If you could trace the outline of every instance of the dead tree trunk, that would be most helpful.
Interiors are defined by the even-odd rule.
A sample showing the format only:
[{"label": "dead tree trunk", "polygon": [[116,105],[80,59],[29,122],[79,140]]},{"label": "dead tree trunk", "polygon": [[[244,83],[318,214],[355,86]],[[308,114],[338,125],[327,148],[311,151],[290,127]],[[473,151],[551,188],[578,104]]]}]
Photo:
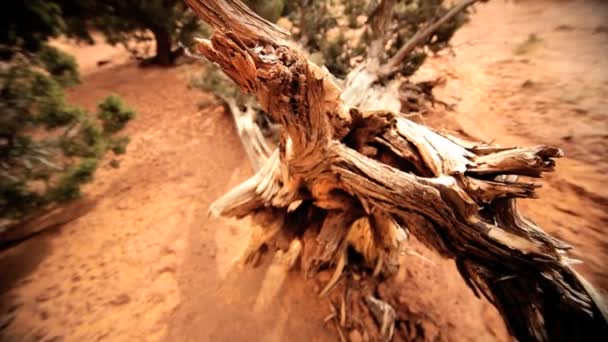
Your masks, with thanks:
[{"label": "dead tree trunk", "polygon": [[155,56],[152,58],[154,62],[152,63],[164,66],[169,66],[173,64],[172,49],[172,43],[171,36],[168,30],[163,27],[160,27],[151,31],[153,32],[156,44],[156,49]]},{"label": "dead tree trunk", "polygon": [[[382,110],[366,111],[341,98],[342,93],[327,74],[285,43],[282,30],[262,19],[237,0],[185,0],[197,14],[216,29],[210,40],[199,40],[199,52],[215,63],[245,91],[256,95],[261,106],[283,129],[279,146],[254,176],[212,204],[211,211],[218,215],[238,217],[250,216],[264,225],[251,246],[249,258],[256,259],[263,244],[283,251],[300,252],[300,267],[308,274],[335,265],[336,272],[324,292],[328,291],[347,265],[347,247],[362,255],[359,267],[368,267],[375,274],[394,272],[405,232],[409,232],[444,257],[452,258],[465,281],[476,294],[484,296],[496,306],[504,318],[511,333],[519,340],[567,340],[607,334],[605,312],[593,288],[570,267],[566,244],[548,235],[518,212],[514,199],[535,197],[536,184],[520,177],[537,177],[554,170],[554,159],[563,156],[559,149],[543,145],[527,148],[501,147],[465,142],[412,122],[398,112]],[[365,298],[372,313],[389,318],[391,310],[368,294]],[[383,321],[381,333],[387,340],[393,332],[389,322]]]}]

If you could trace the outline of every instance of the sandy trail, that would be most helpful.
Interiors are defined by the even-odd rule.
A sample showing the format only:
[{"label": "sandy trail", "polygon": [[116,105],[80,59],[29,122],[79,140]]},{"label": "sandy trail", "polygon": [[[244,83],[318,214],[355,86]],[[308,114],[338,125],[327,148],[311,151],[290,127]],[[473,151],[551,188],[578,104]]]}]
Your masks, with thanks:
[{"label": "sandy trail", "polygon": [[[557,171],[542,180],[544,187],[539,190],[540,200],[526,200],[520,202],[525,211],[544,229],[574,246],[573,255],[585,262],[577,267],[595,284],[608,291],[608,270],[605,265],[608,255],[608,243],[605,226],[608,221],[608,188],[605,184],[608,165],[608,63],[604,56],[608,56],[608,4],[597,1],[537,1],[505,2],[495,1],[479,6],[473,21],[455,36],[456,54],[447,65],[452,68],[448,72],[455,76],[443,90],[446,98],[457,104],[455,119],[466,133],[485,140],[507,145],[548,144],[561,147],[567,156],[557,161]],[[537,37],[535,43],[530,43],[530,36]]]},{"label": "sandy trail", "polygon": [[[8,272],[0,275],[2,302],[1,339],[13,341],[89,341],[100,340],[123,341],[158,341],[169,335],[171,340],[186,341],[246,339],[250,336],[280,341],[280,336],[299,334],[304,341],[315,337],[331,339],[330,331],[322,329],[312,289],[303,288],[284,305],[268,304],[265,311],[254,315],[245,311],[259,295],[259,286],[266,275],[265,268],[241,272],[235,264],[247,242],[249,227],[246,223],[211,219],[207,213],[210,202],[250,175],[247,159],[236,136],[231,118],[220,105],[199,111],[198,103],[209,96],[187,86],[193,72],[200,72],[198,67],[184,66],[172,69],[140,69],[120,52],[107,46],[79,47],[64,45],[80,59],[85,59],[84,83],[68,93],[71,101],[90,109],[108,93],[117,93],[139,113],[126,130],[131,139],[127,155],[118,157],[120,168],[110,168],[108,157],[96,175],[96,180],[85,188],[86,197],[64,216],[74,219],[67,224],[49,229],[33,239],[3,253],[0,257],[0,267]],[[98,59],[112,59],[113,64],[93,68]],[[298,313],[296,320],[288,320],[293,309]]]},{"label": "sandy trail", "polygon": [[[186,86],[196,66],[184,66],[172,69],[139,69],[120,51],[103,45],[83,48],[65,45],[81,61],[84,83],[69,92],[71,101],[90,108],[108,93],[117,93],[139,113],[127,129],[132,141],[117,170],[110,167],[108,157],[76,210],[65,214],[75,218],[67,224],[53,228],[23,244],[0,253],[0,341],[228,341],[265,340],[324,341],[335,340],[335,331],[321,322],[329,310],[326,303],[315,298],[321,283],[303,281],[298,274],[288,274],[276,297],[257,313],[251,312],[265,280],[278,283],[284,275],[263,265],[255,269],[240,267],[234,263],[245,246],[250,228],[246,222],[218,220],[206,215],[210,202],[251,174],[229,117],[220,106],[199,110],[196,103],[208,96]],[[455,35],[456,55],[433,58],[430,65],[449,75],[446,87],[437,91],[442,98],[457,105],[456,111],[427,121],[435,126],[461,130],[480,139],[520,145],[547,143],[562,146],[570,157],[558,161],[558,172],[545,178],[540,200],[523,202],[524,208],[540,225],[577,247],[574,253],[586,262],[579,269],[602,288],[608,289],[608,272],[603,263],[608,254],[604,228],[607,222],[608,191],[603,183],[608,166],[606,151],[608,75],[606,19],[607,6],[597,1],[495,1],[480,5],[469,24]],[[492,307],[474,297],[461,280],[450,261],[443,260],[413,241],[411,247],[435,262],[435,267],[415,257],[403,257],[403,268],[381,291],[398,292],[401,318],[425,339],[472,340],[506,340],[505,328]],[[520,48],[532,33],[540,39]],[[98,68],[97,61],[111,59],[111,63]]]},{"label": "sandy trail", "polygon": [[[86,201],[93,203],[88,212],[69,223],[16,248],[2,258],[3,269],[20,269],[24,261],[32,258],[27,252],[34,250],[41,254],[37,265],[32,261],[30,274],[10,279],[17,288],[12,302],[19,307],[6,333],[10,340],[35,340],[59,337],[68,340],[158,340],[165,335],[168,319],[182,299],[176,275],[190,244],[188,233],[194,229],[200,230],[210,200],[224,191],[232,175],[245,160],[235,137],[229,133],[219,140],[223,130],[229,132],[231,123],[221,110],[202,112],[195,107],[201,92],[187,89],[184,78],[178,73],[161,70],[140,70],[133,65],[121,65],[86,76],[84,84],[73,91],[70,97],[79,104],[90,107],[110,91],[117,93],[136,108],[139,117],[127,128],[132,140],[128,154],[120,158],[120,168],[115,170],[103,165],[93,184],[86,188]],[[208,271],[209,278],[217,277],[211,253],[216,253],[215,240],[211,234],[205,254],[200,257],[199,264],[212,266]]]}]

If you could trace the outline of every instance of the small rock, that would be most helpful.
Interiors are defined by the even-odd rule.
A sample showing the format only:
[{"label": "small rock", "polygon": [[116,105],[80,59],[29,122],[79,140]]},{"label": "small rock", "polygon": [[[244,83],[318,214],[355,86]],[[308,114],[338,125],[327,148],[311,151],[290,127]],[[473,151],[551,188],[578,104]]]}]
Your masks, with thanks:
[{"label": "small rock", "polygon": [[121,294],[119,295],[109,302],[109,304],[118,306],[123,305],[124,305],[130,302],[130,297],[126,294]]},{"label": "small rock", "polygon": [[351,330],[348,336],[350,342],[362,342],[363,340],[361,335],[358,330],[354,329],[355,330]]},{"label": "small rock", "polygon": [[534,86],[534,82],[528,79],[527,81],[526,79],[526,81],[522,83],[521,87],[524,88],[532,88],[530,87]]},{"label": "small rock", "polygon": [[38,302],[43,302],[48,301],[51,297],[48,291],[46,291],[36,296],[35,300]]},{"label": "small rock", "polygon": [[595,28],[593,32],[596,34],[604,33],[608,33],[608,27],[606,26],[600,25]]},{"label": "small rock", "polygon": [[574,27],[571,26],[566,24],[561,24],[563,25],[559,25],[556,27],[555,28],[556,31],[570,31],[574,30]]},{"label": "small rock", "polygon": [[105,59],[101,59],[103,60],[98,60],[97,62],[97,66],[100,67],[105,65],[111,63],[111,60]]}]

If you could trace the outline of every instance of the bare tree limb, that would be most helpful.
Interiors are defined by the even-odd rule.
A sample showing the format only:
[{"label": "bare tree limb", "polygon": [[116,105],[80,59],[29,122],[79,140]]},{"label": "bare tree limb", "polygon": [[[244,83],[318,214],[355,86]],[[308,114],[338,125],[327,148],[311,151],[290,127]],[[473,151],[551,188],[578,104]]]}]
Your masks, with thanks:
[{"label": "bare tree limb", "polygon": [[275,249],[287,251],[292,241],[301,241],[302,264],[315,269],[337,265],[330,287],[338,280],[348,263],[343,251],[350,245],[363,256],[360,267],[372,267],[374,274],[391,272],[391,259],[399,250],[400,232],[409,232],[442,255],[453,259],[463,278],[476,294],[483,295],[496,306],[504,318],[511,333],[520,340],[565,340],[605,334],[608,329],[604,309],[592,287],[570,268],[566,253],[568,246],[547,234],[519,214],[514,202],[516,197],[534,197],[537,185],[518,181],[517,176],[538,176],[554,168],[554,159],[563,156],[559,149],[542,145],[532,148],[505,148],[459,143],[455,139],[410,121],[399,113],[384,110],[366,111],[343,101],[340,90],[325,71],[308,61],[302,54],[276,39],[273,27],[255,17],[236,0],[187,0],[216,30],[210,40],[199,40],[198,49],[203,55],[220,66],[244,91],[255,94],[261,106],[284,130],[279,146],[256,175],[227,194],[212,206],[212,211],[222,215],[239,217],[267,212],[282,222],[280,232],[273,236]]},{"label": "bare tree limb", "polygon": [[396,0],[381,0],[380,2],[371,14],[368,20],[374,39],[372,42],[368,51],[368,61],[372,60],[378,63],[382,54],[384,51],[384,47],[386,40],[386,29],[390,20]]},{"label": "bare tree limb", "polygon": [[387,63],[383,65],[380,71],[381,77],[387,77],[397,71],[400,63],[418,46],[426,40],[440,27],[454,17],[459,13],[480,0],[464,0],[453,7],[438,20],[434,23],[419,31],[403,45],[391,59]]}]

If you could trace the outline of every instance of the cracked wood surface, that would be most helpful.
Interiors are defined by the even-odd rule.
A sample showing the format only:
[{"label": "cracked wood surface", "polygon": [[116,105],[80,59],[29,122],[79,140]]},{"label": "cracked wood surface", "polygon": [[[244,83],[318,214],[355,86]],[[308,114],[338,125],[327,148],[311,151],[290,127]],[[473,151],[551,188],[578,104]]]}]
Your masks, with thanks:
[{"label": "cracked wood surface", "polygon": [[[296,239],[301,241],[301,266],[305,272],[335,265],[341,270],[345,263],[344,250],[348,245],[364,256],[364,265],[389,275],[393,269],[390,262],[401,250],[396,231],[408,232],[442,255],[453,259],[464,280],[477,295],[483,295],[499,309],[512,335],[521,340],[565,340],[607,332],[605,311],[594,289],[570,267],[566,244],[549,236],[518,212],[514,198],[535,197],[536,184],[519,177],[538,177],[555,169],[554,159],[564,155],[558,148],[541,145],[531,148],[499,147],[460,141],[413,122],[393,111],[366,111],[342,100],[340,89],[324,71],[286,44],[281,30],[260,18],[236,0],[186,0],[196,13],[216,29],[211,39],[198,41],[199,52],[217,64],[245,91],[256,95],[261,106],[283,129],[279,146],[254,176],[215,202],[210,210],[218,215],[242,217],[249,215],[277,218],[279,233],[259,234],[261,238],[254,246],[268,245],[285,252]],[[362,233],[350,234],[356,228]]]}]

